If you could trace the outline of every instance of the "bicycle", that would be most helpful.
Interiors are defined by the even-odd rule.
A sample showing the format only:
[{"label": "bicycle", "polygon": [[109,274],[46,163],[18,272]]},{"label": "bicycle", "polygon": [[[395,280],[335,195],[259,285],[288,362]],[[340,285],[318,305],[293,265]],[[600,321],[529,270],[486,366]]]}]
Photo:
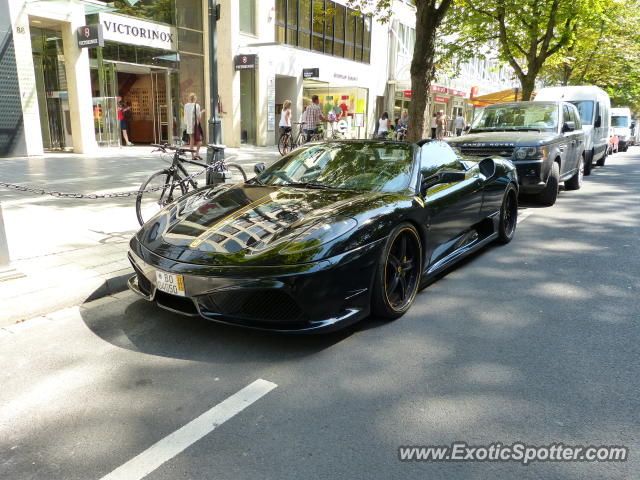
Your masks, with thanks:
[{"label": "bicycle", "polygon": [[299,125],[298,131],[295,136],[292,134],[293,130],[285,131],[280,137],[278,144],[278,149],[280,154],[284,156],[289,153],[296,148],[305,143],[305,135],[303,130],[303,126],[306,122],[294,122],[293,125]]},{"label": "bicycle", "polygon": [[168,153],[167,150],[174,152],[171,166],[163,170],[154,173],[141,185],[136,198],[136,215],[141,226],[163,208],[187,193],[191,187],[196,190],[199,184],[193,177],[197,175],[190,175],[183,164],[186,163],[195,165],[224,175],[225,180],[230,173],[231,183],[238,183],[247,181],[246,174],[240,165],[233,163],[227,163],[223,158],[210,165],[180,157],[186,153],[195,153],[194,149],[187,148],[165,144],[151,144],[155,148],[152,152]]}]

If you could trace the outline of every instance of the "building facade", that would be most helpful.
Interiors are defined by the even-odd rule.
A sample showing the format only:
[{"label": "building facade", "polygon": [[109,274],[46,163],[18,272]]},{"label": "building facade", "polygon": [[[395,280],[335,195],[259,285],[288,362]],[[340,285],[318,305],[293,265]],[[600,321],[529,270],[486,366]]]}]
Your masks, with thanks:
[{"label": "building facade", "polygon": [[346,137],[365,137],[373,128],[377,101],[384,96],[386,84],[388,34],[386,26],[374,21],[370,15],[355,15],[346,5],[346,0],[221,0],[221,17],[218,23],[218,60],[223,142],[230,147],[245,143],[259,145],[274,145],[279,137],[278,128],[282,106],[285,100],[292,100],[292,121],[297,122],[314,95],[318,95],[321,108],[325,115],[332,111],[344,120],[342,127]]},{"label": "building facade", "polygon": [[[89,153],[102,146],[118,146],[121,142],[121,126],[118,111],[118,102],[131,108],[127,123],[128,137],[133,143],[171,142],[181,137],[182,107],[189,93],[196,93],[202,103],[206,98],[205,72],[208,67],[206,37],[206,0],[139,0],[133,7],[123,1],[108,3],[96,0],[12,0],[2,5],[7,11],[2,20],[7,23],[3,41],[15,54],[3,55],[2,62],[6,63],[8,97],[1,102],[3,130],[17,133],[0,135],[0,155],[40,155],[45,151],[73,151],[77,153]],[[16,119],[5,118],[5,112],[19,106]]]}]

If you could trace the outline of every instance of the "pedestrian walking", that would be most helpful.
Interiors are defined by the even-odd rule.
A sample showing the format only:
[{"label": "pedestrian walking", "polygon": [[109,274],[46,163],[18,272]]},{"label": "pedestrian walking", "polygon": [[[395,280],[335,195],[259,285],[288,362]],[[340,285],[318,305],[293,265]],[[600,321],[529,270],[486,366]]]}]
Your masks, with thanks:
[{"label": "pedestrian walking", "polygon": [[436,139],[443,140],[446,132],[447,123],[447,119],[445,114],[443,110],[439,110],[437,114],[436,121]]},{"label": "pedestrian walking", "polygon": [[319,134],[318,125],[321,121],[326,121],[321,111],[319,104],[319,97],[316,95],[312,95],[312,103],[307,106],[302,116],[302,122],[304,122],[304,129],[306,137],[306,141],[309,141],[312,134]]},{"label": "pedestrian walking", "polygon": [[280,129],[280,135],[287,133],[291,131],[291,106],[292,102],[288,99],[284,101],[281,113],[279,125]]},{"label": "pedestrian walking", "polygon": [[431,138],[434,139],[436,138],[437,120],[437,114],[438,113],[434,112],[431,119]]},{"label": "pedestrian walking", "polygon": [[463,131],[466,127],[466,121],[464,117],[462,116],[461,112],[459,112],[455,119],[454,123],[455,123],[456,136],[461,136],[461,135]]},{"label": "pedestrian walking", "polygon": [[125,118],[125,112],[127,108],[121,96],[117,96],[117,114],[119,122],[121,132],[121,136],[124,141],[124,145],[129,146],[134,145],[129,140],[127,128],[128,127],[127,122]]},{"label": "pedestrian walking", "polygon": [[189,102],[184,105],[184,119],[185,131],[189,138],[189,147],[196,150],[192,154],[192,159],[202,159],[199,154],[199,150],[201,146],[203,138],[203,130],[201,124],[202,116],[205,112],[197,102],[197,97],[195,93],[190,93],[188,97]]}]

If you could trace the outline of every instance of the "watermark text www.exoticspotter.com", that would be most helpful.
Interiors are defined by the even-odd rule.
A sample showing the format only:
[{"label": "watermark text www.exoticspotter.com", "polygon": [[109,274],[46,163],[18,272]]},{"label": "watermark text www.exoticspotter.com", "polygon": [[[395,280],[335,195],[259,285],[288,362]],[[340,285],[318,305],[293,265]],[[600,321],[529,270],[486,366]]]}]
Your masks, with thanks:
[{"label": "watermark text www.exoticspotter.com", "polygon": [[586,446],[578,445],[565,445],[561,443],[540,446],[534,445],[529,445],[519,442],[506,445],[498,442],[487,445],[469,445],[464,442],[454,442],[450,445],[432,446],[402,446],[398,448],[399,460],[407,462],[455,462],[459,461],[482,462],[517,462],[527,465],[533,462],[613,462],[627,461],[629,454],[629,448],[625,446],[605,445],[590,445]]}]

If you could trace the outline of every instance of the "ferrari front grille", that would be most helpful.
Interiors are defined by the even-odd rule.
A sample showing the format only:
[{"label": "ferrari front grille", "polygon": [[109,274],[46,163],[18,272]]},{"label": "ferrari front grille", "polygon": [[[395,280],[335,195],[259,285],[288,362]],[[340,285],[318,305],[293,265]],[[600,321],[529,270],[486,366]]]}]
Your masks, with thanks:
[{"label": "ferrari front grille", "polygon": [[290,295],[283,291],[272,289],[257,289],[253,290],[230,290],[211,293],[199,299],[201,310],[226,316],[243,318],[255,320],[278,321],[295,321],[300,318],[302,311],[298,305]]}]

